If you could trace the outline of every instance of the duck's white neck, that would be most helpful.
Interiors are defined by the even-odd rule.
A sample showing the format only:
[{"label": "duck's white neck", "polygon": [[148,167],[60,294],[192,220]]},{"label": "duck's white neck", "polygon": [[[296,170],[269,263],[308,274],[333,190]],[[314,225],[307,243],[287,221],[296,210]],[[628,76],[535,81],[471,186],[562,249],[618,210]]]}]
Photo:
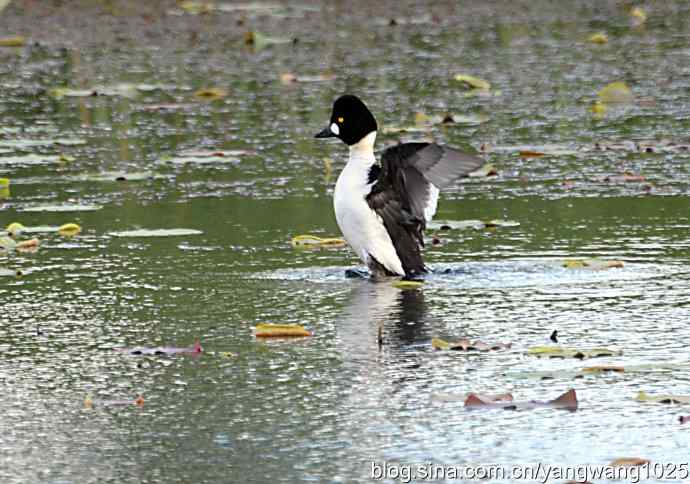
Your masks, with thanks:
[{"label": "duck's white neck", "polygon": [[374,154],[374,145],[377,133],[376,131],[372,131],[357,143],[353,145],[349,146],[350,163],[354,162],[364,164],[368,167],[372,164],[376,162]]}]

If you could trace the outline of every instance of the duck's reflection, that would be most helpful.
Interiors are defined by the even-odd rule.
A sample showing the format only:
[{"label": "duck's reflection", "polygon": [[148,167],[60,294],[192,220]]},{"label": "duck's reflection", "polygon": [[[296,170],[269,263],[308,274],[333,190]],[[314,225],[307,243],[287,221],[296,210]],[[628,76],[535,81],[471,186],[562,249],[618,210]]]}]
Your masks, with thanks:
[{"label": "duck's reflection", "polygon": [[399,353],[418,343],[427,341],[430,337],[426,321],[427,307],[422,290],[401,290],[386,282],[376,283],[362,280],[354,289],[346,303],[342,317],[337,323],[340,349],[351,358],[358,359],[376,360],[380,352],[379,335],[381,339],[381,344],[386,352]]}]

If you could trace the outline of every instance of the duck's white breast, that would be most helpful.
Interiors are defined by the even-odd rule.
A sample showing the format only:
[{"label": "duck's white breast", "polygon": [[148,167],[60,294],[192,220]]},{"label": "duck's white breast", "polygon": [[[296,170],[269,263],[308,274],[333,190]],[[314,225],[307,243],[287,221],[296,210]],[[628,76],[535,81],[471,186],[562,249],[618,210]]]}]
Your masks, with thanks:
[{"label": "duck's white breast", "polygon": [[365,197],[370,193],[372,185],[368,183],[369,168],[375,163],[372,140],[370,150],[357,150],[356,145],[350,149],[350,159],[338,178],[334,193],[334,207],[337,222],[344,237],[355,252],[365,264],[369,265],[371,256],[390,271],[404,276],[402,264],[396,252],[391,239],[380,217],[369,206]]}]

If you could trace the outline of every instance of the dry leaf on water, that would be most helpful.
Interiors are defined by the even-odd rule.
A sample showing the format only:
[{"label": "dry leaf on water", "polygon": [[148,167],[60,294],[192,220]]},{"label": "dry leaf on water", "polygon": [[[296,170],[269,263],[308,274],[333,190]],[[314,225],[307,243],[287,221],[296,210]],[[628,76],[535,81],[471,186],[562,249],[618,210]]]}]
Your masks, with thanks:
[{"label": "dry leaf on water", "polygon": [[494,343],[488,344],[478,340],[472,342],[466,338],[461,339],[454,342],[449,342],[439,338],[433,338],[431,343],[433,348],[439,350],[477,351],[484,352],[510,348],[513,343]]},{"label": "dry leaf on water", "polygon": [[478,394],[470,394],[465,401],[465,406],[472,408],[500,408],[509,410],[541,408],[545,407],[562,408],[572,410],[577,410],[578,402],[575,390],[571,389],[553,400],[545,401],[513,402],[511,394],[511,400],[506,402],[504,401],[489,400]]},{"label": "dry leaf on water", "polygon": [[617,81],[607,85],[598,92],[598,97],[602,103],[611,104],[629,103],[634,100],[632,92],[625,82]]},{"label": "dry leaf on water", "polygon": [[690,396],[684,395],[650,395],[643,391],[639,391],[634,399],[639,402],[661,403],[666,404],[690,404]]},{"label": "dry leaf on water", "polygon": [[303,326],[295,324],[279,324],[263,323],[257,325],[255,329],[255,336],[260,338],[269,337],[305,337],[312,336],[312,333],[305,329]]},{"label": "dry leaf on water", "polygon": [[588,38],[589,43],[600,44],[604,44],[608,43],[608,35],[602,32],[598,32],[593,34]]},{"label": "dry leaf on water", "polygon": [[197,338],[191,347],[152,347],[116,348],[117,351],[136,356],[147,355],[160,355],[183,354],[188,354],[197,355],[202,353],[203,349],[198,339]]},{"label": "dry leaf on water", "polygon": [[597,348],[580,350],[571,348],[566,348],[558,346],[536,346],[528,349],[527,354],[532,356],[552,358],[569,358],[582,359],[600,357],[617,356],[622,355],[622,351],[613,350],[606,348]]},{"label": "dry leaf on water", "polygon": [[630,466],[639,466],[649,464],[651,460],[641,458],[633,457],[624,457],[622,458],[618,458],[610,462],[609,466],[613,467]]},{"label": "dry leaf on water", "polygon": [[343,247],[347,244],[344,239],[336,238],[324,238],[314,235],[306,234],[308,235],[299,235],[292,238],[291,243],[293,247],[304,248],[331,247]]}]

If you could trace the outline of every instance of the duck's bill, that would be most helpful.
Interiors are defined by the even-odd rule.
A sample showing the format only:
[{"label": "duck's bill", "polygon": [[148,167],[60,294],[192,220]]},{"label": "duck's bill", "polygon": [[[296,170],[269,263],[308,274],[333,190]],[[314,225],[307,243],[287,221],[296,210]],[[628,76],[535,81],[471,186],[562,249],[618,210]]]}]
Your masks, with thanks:
[{"label": "duck's bill", "polygon": [[327,127],[315,135],[315,138],[324,138],[335,137],[336,135],[337,134],[333,133],[330,127]]}]

